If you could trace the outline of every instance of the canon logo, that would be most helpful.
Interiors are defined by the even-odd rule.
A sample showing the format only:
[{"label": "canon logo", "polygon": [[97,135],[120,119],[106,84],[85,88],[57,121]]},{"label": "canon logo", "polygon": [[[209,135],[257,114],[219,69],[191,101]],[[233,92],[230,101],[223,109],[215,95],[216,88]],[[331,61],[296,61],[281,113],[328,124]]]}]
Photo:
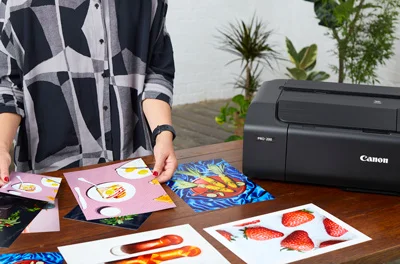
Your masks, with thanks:
[{"label": "canon logo", "polygon": [[360,160],[364,162],[377,163],[383,163],[387,164],[388,163],[388,159],[386,158],[370,157],[365,155],[361,155],[363,156],[360,156]]}]

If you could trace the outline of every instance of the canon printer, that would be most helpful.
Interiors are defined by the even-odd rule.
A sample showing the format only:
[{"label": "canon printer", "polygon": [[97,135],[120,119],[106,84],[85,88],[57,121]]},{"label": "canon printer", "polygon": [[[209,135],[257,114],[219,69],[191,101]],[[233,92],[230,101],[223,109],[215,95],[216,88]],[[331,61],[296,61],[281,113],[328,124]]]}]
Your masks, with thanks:
[{"label": "canon printer", "polygon": [[249,107],[244,128],[243,151],[243,173],[251,178],[341,187],[346,189],[400,195],[400,88],[323,82],[288,80],[272,80],[264,83],[256,94]]}]

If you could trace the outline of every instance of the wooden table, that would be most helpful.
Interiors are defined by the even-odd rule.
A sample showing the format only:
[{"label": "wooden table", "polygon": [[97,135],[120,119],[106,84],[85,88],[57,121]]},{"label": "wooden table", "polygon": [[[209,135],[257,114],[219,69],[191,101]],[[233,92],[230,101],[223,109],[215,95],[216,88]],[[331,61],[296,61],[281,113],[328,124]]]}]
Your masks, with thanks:
[{"label": "wooden table", "polygon": [[[327,211],[372,238],[370,241],[307,259],[297,263],[383,263],[394,260],[400,259],[400,197],[370,194],[347,192],[334,188],[321,187],[308,185],[293,184],[256,180],[256,182],[276,197],[275,200],[233,207],[210,212],[196,213],[168,187],[164,186],[167,192],[172,198],[176,204],[176,208],[153,213],[137,231],[64,219],[63,217],[78,204],[65,180],[58,194],[60,210],[61,231],[53,233],[23,234],[7,249],[0,249],[0,253],[15,253],[57,251],[57,247],[67,245],[124,235],[183,224],[190,224],[232,263],[244,263],[239,258],[203,230],[203,228],[302,205],[312,203]],[[242,165],[242,141],[218,144],[177,151],[177,155],[180,163],[210,159],[222,158],[241,171]],[[151,166],[155,163],[153,157],[144,157],[145,162]],[[45,175],[61,177],[65,171],[57,171]],[[93,168],[100,165],[86,167]]]}]

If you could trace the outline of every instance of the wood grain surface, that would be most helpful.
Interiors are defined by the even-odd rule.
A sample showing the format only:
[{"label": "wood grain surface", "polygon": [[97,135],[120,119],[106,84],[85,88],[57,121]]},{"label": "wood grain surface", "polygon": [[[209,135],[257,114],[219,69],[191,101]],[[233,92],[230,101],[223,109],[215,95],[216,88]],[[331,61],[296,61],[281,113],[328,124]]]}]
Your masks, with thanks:
[{"label": "wood grain surface", "polygon": [[[203,228],[302,205],[312,203],[320,207],[373,239],[370,241],[300,261],[296,263],[386,263],[400,258],[400,197],[352,192],[348,192],[335,188],[307,185],[255,180],[255,182],[275,196],[275,200],[232,207],[215,211],[196,213],[165,184],[164,188],[176,204],[176,208],[153,213],[137,231],[82,222],[62,218],[77,205],[77,203],[66,181],[64,179],[58,195],[60,211],[61,231],[52,233],[23,234],[7,249],[0,249],[0,254],[7,253],[41,252],[58,251],[56,247],[124,235],[184,224],[190,224],[232,263],[244,263],[239,258],[203,230]],[[236,141],[176,151],[180,163],[202,160],[222,158],[238,169],[242,170],[242,141]],[[64,171],[56,171],[45,175],[62,177]],[[145,162],[151,167],[154,163],[153,157],[144,157]],[[67,171],[81,170],[107,165],[102,164]]]}]

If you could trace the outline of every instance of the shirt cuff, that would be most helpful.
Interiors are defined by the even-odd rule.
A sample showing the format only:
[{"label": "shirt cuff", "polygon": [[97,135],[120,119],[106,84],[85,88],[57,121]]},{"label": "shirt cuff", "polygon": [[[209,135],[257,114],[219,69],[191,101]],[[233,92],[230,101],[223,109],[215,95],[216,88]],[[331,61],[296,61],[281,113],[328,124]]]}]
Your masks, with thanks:
[{"label": "shirt cuff", "polygon": [[146,83],[144,89],[144,91],[142,95],[142,101],[146,99],[156,99],[161,100],[167,103],[172,107],[173,101],[173,96],[172,89],[163,85],[155,83]]}]

